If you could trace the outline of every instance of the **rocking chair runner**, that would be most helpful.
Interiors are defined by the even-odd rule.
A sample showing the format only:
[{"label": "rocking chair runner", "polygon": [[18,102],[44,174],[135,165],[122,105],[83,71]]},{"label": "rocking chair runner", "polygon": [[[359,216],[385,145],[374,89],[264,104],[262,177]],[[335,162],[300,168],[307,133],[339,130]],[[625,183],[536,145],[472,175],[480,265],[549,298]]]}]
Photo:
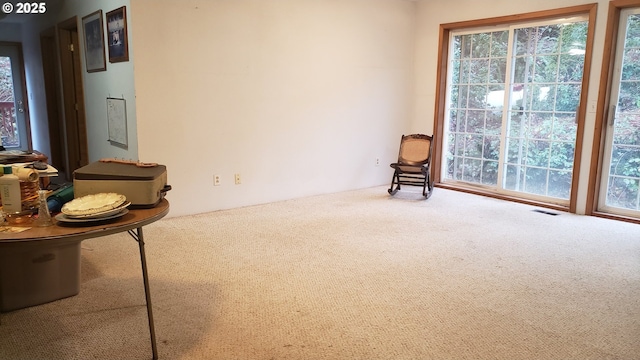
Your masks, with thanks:
[{"label": "rocking chair runner", "polygon": [[399,154],[397,163],[389,164],[394,170],[391,186],[388,190],[390,195],[394,195],[397,191],[401,189],[401,185],[420,186],[423,188],[422,194],[427,200],[433,192],[433,184],[431,180],[430,173],[432,143],[433,137],[421,134],[412,134],[410,135],[403,135],[401,139]]}]

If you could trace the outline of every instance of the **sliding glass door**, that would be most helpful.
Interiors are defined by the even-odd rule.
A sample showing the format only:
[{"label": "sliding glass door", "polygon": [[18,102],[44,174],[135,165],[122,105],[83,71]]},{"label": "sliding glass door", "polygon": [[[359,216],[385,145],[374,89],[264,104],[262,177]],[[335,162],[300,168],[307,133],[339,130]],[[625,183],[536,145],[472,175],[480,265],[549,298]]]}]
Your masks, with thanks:
[{"label": "sliding glass door", "polygon": [[489,30],[451,31],[446,105],[442,167],[442,181],[483,188],[500,193],[565,205],[569,202],[571,188],[577,127],[576,118],[581,91],[588,22],[586,17],[573,18],[507,26]]},{"label": "sliding glass door", "polygon": [[600,194],[598,210],[621,215],[636,217],[640,217],[640,60],[640,8],[624,9],[620,15],[620,22],[615,59],[613,80],[610,95],[610,107],[608,115],[603,161]]}]

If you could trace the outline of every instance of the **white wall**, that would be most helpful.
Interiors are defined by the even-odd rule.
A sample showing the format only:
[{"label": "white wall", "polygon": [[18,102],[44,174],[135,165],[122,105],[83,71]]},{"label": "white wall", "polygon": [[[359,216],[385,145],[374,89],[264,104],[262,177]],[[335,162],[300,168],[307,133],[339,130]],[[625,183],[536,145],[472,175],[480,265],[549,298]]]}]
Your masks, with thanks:
[{"label": "white wall", "polygon": [[0,22],[0,41],[17,42],[21,42],[22,33],[22,29],[21,24]]},{"label": "white wall", "polygon": [[[596,22],[596,30],[589,86],[588,103],[597,101],[599,81],[601,69],[608,7],[608,0],[592,1],[570,0],[539,0],[535,1],[517,0],[494,0],[487,2],[482,2],[474,0],[431,0],[418,2],[416,41],[416,71],[415,106],[413,122],[411,126],[412,130],[427,128],[432,132],[433,127],[435,103],[435,90],[437,67],[437,51],[439,44],[439,24],[518,14],[594,3],[598,3],[598,10]],[[595,124],[595,112],[589,112],[586,117],[579,187],[578,192],[577,213],[585,214],[588,178]]]},{"label": "white wall", "polygon": [[[189,214],[385,184],[391,180],[392,171],[387,165],[396,159],[401,134],[407,132],[412,117],[415,2],[400,0],[208,0],[131,0],[131,26],[135,51],[135,76],[139,155],[141,160],[166,164],[172,190],[167,194],[172,206],[171,216]],[[213,187],[213,174],[221,175],[222,185]],[[233,175],[241,173],[242,185],[234,185]],[[375,166],[375,158],[380,158],[380,166]]]}]

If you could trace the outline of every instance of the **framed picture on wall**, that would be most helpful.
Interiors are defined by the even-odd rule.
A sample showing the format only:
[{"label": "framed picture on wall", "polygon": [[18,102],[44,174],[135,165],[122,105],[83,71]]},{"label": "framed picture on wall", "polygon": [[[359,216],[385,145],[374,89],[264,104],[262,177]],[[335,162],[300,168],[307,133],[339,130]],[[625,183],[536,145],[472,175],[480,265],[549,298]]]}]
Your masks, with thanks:
[{"label": "framed picture on wall", "polygon": [[105,71],[106,69],[105,51],[102,15],[102,10],[98,10],[82,18],[82,27],[84,34],[85,55],[87,72]]},{"label": "framed picture on wall", "polygon": [[128,49],[128,41],[126,17],[126,7],[122,5],[122,7],[106,13],[107,28],[108,36],[108,42],[109,62],[113,63],[127,61],[129,60]]}]

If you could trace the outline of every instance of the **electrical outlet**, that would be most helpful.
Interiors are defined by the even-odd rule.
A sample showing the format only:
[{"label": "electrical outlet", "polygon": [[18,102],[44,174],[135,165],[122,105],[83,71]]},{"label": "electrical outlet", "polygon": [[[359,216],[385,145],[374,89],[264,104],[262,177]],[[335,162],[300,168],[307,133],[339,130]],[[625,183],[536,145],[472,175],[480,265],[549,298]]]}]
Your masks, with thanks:
[{"label": "electrical outlet", "polygon": [[380,158],[376,158],[375,161],[375,166],[379,166],[380,164]]},{"label": "electrical outlet", "polygon": [[221,185],[221,180],[219,175],[214,175],[214,179],[213,180],[214,186],[218,186]]},{"label": "electrical outlet", "polygon": [[241,184],[241,178],[240,174],[235,174],[235,184],[237,185]]}]

